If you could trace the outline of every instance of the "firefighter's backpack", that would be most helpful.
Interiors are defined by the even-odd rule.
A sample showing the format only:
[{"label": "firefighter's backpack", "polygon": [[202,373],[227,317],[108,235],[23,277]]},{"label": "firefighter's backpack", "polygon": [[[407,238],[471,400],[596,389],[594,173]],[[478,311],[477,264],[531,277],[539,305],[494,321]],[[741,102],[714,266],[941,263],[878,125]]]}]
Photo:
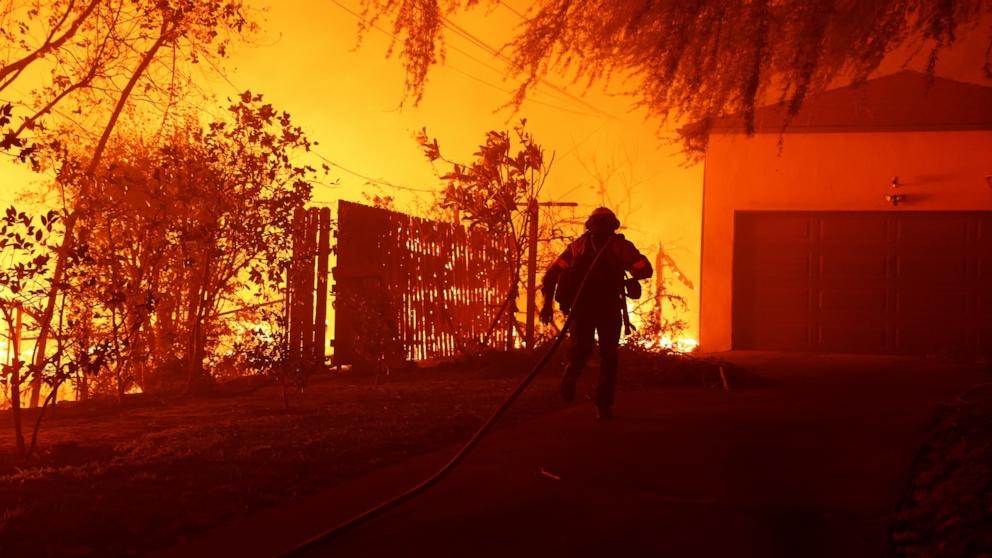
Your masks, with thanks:
[{"label": "firefighter's backpack", "polygon": [[[559,280],[555,294],[555,299],[564,313],[570,312],[578,294],[578,290],[596,258],[598,251],[603,246],[595,246],[591,236],[587,233],[571,245],[572,255],[572,264],[564,270]],[[616,285],[615,276],[616,266],[607,252],[589,276],[587,288],[601,291],[610,289],[612,285]],[[622,239],[622,235],[617,235],[606,241],[611,243]]]}]

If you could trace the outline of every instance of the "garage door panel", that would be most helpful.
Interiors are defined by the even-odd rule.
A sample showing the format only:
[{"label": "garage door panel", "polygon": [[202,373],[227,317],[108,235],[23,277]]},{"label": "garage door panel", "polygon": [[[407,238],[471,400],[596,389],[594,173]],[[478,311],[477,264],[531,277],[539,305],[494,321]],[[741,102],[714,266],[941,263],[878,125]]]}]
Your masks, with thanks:
[{"label": "garage door panel", "polygon": [[992,324],[992,293],[983,293],[975,296],[975,315],[980,323]]},{"label": "garage door panel", "polygon": [[969,281],[969,259],[966,255],[915,254],[908,256],[896,256],[896,272],[899,279],[905,283],[916,282],[922,289],[929,285],[942,284],[960,284]]},{"label": "garage door panel", "polygon": [[915,353],[974,352],[988,350],[992,333],[992,212],[892,212],[750,212],[737,214],[734,256],[733,345],[737,348],[877,353]]},{"label": "garage door panel", "polygon": [[739,256],[748,262],[747,272],[740,274],[741,279],[746,280],[762,281],[772,279],[785,279],[796,278],[805,283],[811,274],[811,257],[807,250],[793,252],[783,251],[771,251],[763,250],[750,253],[745,252]]},{"label": "garage door panel", "polygon": [[846,214],[835,216],[824,216],[820,218],[820,235],[819,240],[822,245],[839,245],[846,246],[852,244],[863,246],[869,244],[885,245],[887,237],[887,222],[876,218],[873,214],[856,215]]},{"label": "garage door panel", "polygon": [[984,347],[985,355],[992,355],[992,327],[986,327],[978,330],[977,334],[979,347]]},{"label": "garage door panel", "polygon": [[[811,290],[806,286],[794,288],[774,288],[767,285],[741,294],[741,298],[737,303],[742,310],[746,310],[757,316],[761,315],[764,319],[773,318],[780,315],[785,316],[795,316],[804,315],[810,311],[810,305]],[[797,318],[792,321],[804,321],[805,317]]]},{"label": "garage door panel", "polygon": [[959,215],[947,214],[940,214],[936,212],[930,215],[920,214],[898,214],[894,216],[898,219],[896,226],[896,240],[901,243],[906,243],[916,246],[924,246],[959,245],[967,242],[968,232],[968,222]]},{"label": "garage door panel", "polygon": [[822,281],[833,282],[854,282],[862,284],[866,281],[879,282],[884,281],[888,274],[887,256],[884,252],[878,253],[856,253],[849,250],[843,251],[822,251],[819,260],[819,273]]},{"label": "garage door panel", "polygon": [[983,259],[987,259],[992,258],[992,236],[986,235],[985,239],[975,239],[973,249],[977,256]]},{"label": "garage door panel", "polygon": [[992,257],[992,218],[985,220],[979,220],[976,224],[976,232],[975,241],[978,254],[983,257]]},{"label": "garage door panel", "polygon": [[803,214],[783,213],[778,215],[777,219],[771,220],[750,218],[750,213],[738,214],[737,224],[735,228],[737,238],[745,239],[749,245],[757,244],[766,245],[793,244],[807,242],[812,238],[810,217]]},{"label": "garage door panel", "polygon": [[968,291],[940,291],[928,289],[920,292],[908,291],[899,293],[896,297],[896,310],[899,314],[898,319],[918,320],[929,317],[937,319],[962,319],[970,313],[969,296]]},{"label": "garage door panel", "polygon": [[980,256],[977,260],[976,267],[977,269],[976,274],[979,280],[986,282],[992,282],[992,255],[987,256]]},{"label": "garage door panel", "polygon": [[885,289],[821,288],[818,294],[818,303],[817,310],[821,313],[845,317],[852,316],[881,316],[888,310],[888,297]]}]

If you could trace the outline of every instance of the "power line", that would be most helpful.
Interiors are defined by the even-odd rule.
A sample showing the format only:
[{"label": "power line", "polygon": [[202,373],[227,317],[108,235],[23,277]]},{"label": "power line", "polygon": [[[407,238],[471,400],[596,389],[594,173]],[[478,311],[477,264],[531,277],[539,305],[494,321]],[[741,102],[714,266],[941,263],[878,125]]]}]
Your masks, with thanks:
[{"label": "power line", "polygon": [[[527,96],[526,100],[561,110],[589,116],[596,116],[588,113],[575,111],[571,109],[534,98],[538,94],[544,94],[553,99],[560,101],[569,102],[568,98],[559,94],[553,95],[545,90],[535,88],[534,92]],[[471,60],[478,65],[492,71],[501,77],[505,79],[506,73],[506,68],[499,68],[490,64],[452,43],[448,42],[444,47],[459,53]],[[481,81],[481,79],[461,70],[446,61],[443,66],[467,75],[472,78]],[[500,86],[499,89],[505,93],[514,94],[517,92]],[[471,44],[475,44],[465,37],[456,34],[455,37],[460,37],[466,40]]]},{"label": "power line", "polygon": [[[569,99],[563,96],[554,96],[543,90],[536,89],[533,93],[527,96],[526,101],[546,106],[574,114],[592,117],[598,116],[587,112],[578,111],[573,109],[536,98],[536,94],[544,93],[550,98],[560,101],[569,102]],[[447,43],[445,47],[462,54],[479,65],[494,72],[505,79],[506,73],[506,68],[501,69],[485,62],[462,49],[451,43]],[[493,84],[459,68],[448,62],[444,62],[444,67],[449,68],[470,78],[481,82],[491,86],[502,92],[512,95],[517,91]]]},{"label": "power line", "polygon": [[[343,166],[335,162],[321,154],[311,147],[310,152],[329,165],[337,168],[355,176],[363,179],[370,183],[397,189],[425,193],[434,193],[435,190],[399,185],[385,180],[372,178]],[[236,92],[240,89],[225,75],[221,74],[221,76]],[[321,185],[328,187],[328,185],[321,183]]]},{"label": "power line", "polygon": [[343,171],[365,180],[369,183],[396,189],[424,193],[434,193],[436,190],[406,186],[393,183],[385,180],[373,178],[343,166],[327,158],[319,153],[311,150],[311,152],[326,163]]},{"label": "power line", "polygon": [[[361,15],[337,0],[329,0],[334,4],[368,26],[395,40],[401,40],[396,34],[385,29]],[[454,44],[450,44],[446,47],[460,53],[478,64],[505,77],[505,70],[497,68],[487,63]],[[593,115],[530,97],[529,100],[539,104],[574,114],[589,116]],[[497,86],[473,75],[450,64],[444,66],[454,70],[475,80],[497,88],[503,92],[512,94],[514,91]],[[492,54],[486,47],[475,43],[470,37],[462,36],[472,44]],[[598,111],[602,115],[612,117],[602,111]],[[496,56],[500,58],[506,57]]]},{"label": "power line", "polygon": [[[492,47],[468,31],[456,25],[445,17],[445,25],[477,47],[481,48],[495,57],[503,60],[510,65],[514,65],[512,61],[496,49]],[[583,99],[576,97],[563,88],[554,84],[549,82],[544,78],[539,77],[538,81],[558,92],[566,99],[570,99],[599,112],[601,115],[616,119],[616,117],[589,104]],[[527,20],[526,14],[518,10],[503,0],[496,0],[498,4],[502,6],[516,15],[522,20]],[[483,65],[500,73],[504,75],[504,70],[498,70],[489,65],[483,64]],[[452,46],[455,51],[465,52]],[[478,58],[470,57],[478,61]]]},{"label": "power line", "polygon": [[[311,147],[308,151],[329,165],[367,181],[368,183],[401,190],[425,193],[434,193],[434,190],[413,187],[396,184],[385,180],[373,178],[343,166],[326,157]],[[236,94],[240,94],[241,89],[225,74],[215,67],[223,80],[227,83]],[[326,187],[331,187],[324,183],[320,182],[319,184]],[[203,107],[197,107],[199,110],[204,111]],[[335,0],[331,1],[337,4]]]},{"label": "power line", "polygon": [[[500,86],[473,75],[452,65],[446,64],[447,67],[455,71],[464,75],[469,78],[502,92],[511,94],[514,93],[512,90],[506,89]],[[585,112],[578,111],[552,104],[532,98],[528,100],[535,103],[582,116],[595,117],[595,115]]]},{"label": "power line", "polygon": [[[474,44],[510,65],[515,66],[514,62],[506,56],[490,45],[470,32],[462,28],[453,22],[446,16],[442,16],[445,26],[459,34]],[[560,93],[570,99],[603,116],[613,119],[618,119],[617,117],[599,108],[585,100],[572,94],[562,87],[555,84],[542,77],[538,76],[536,79],[541,83]]]},{"label": "power line", "polygon": [[526,15],[503,0],[497,0],[497,3],[502,6],[509,11],[515,14],[522,19],[526,19]]}]

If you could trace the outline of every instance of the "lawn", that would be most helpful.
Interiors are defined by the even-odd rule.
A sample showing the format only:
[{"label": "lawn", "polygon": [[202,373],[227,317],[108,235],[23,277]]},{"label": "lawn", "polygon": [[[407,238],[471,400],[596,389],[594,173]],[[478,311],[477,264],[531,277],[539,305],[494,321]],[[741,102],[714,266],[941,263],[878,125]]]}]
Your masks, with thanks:
[{"label": "lawn", "polygon": [[[15,457],[9,429],[0,440],[0,544],[4,556],[132,555],[167,546],[239,514],[299,498],[369,470],[458,443],[469,436],[527,372],[534,358],[518,353],[454,365],[399,370],[380,378],[347,373],[325,374],[313,380],[305,393],[292,395],[290,411],[283,410],[278,388],[272,385],[250,391],[228,388],[211,397],[163,400],[138,395],[125,401],[59,405],[49,414],[42,431],[42,455],[27,461]],[[685,358],[626,354],[621,389],[644,383],[722,389],[718,364]],[[561,407],[557,392],[558,369],[548,369],[512,408],[505,421],[515,422]],[[744,370],[725,368],[727,380],[740,385],[752,379]],[[0,413],[4,426],[10,423],[9,413]],[[583,378],[589,384],[593,369]]]}]

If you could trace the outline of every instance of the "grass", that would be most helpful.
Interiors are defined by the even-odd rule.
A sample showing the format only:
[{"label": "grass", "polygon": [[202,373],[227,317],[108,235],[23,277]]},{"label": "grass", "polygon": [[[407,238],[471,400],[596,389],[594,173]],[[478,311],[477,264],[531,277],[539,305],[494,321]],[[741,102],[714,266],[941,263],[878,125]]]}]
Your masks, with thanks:
[{"label": "grass", "polygon": [[[42,454],[28,462],[14,457],[12,436],[0,439],[0,544],[5,556],[58,555],[134,555],[169,545],[237,515],[311,494],[331,484],[395,462],[461,442],[470,435],[528,371],[533,359],[519,353],[435,368],[401,370],[382,378],[345,374],[327,374],[314,380],[305,393],[292,396],[290,410],[285,412],[276,386],[207,398],[163,400],[138,396],[121,403],[91,402],[56,407],[42,428]],[[643,354],[625,354],[621,385],[664,385],[720,387],[719,363]],[[546,370],[505,417],[508,422],[520,421],[560,407],[556,387],[559,370]],[[744,371],[726,368],[726,375],[738,386],[754,380]],[[2,421],[9,422],[8,413],[0,413]]]}]

